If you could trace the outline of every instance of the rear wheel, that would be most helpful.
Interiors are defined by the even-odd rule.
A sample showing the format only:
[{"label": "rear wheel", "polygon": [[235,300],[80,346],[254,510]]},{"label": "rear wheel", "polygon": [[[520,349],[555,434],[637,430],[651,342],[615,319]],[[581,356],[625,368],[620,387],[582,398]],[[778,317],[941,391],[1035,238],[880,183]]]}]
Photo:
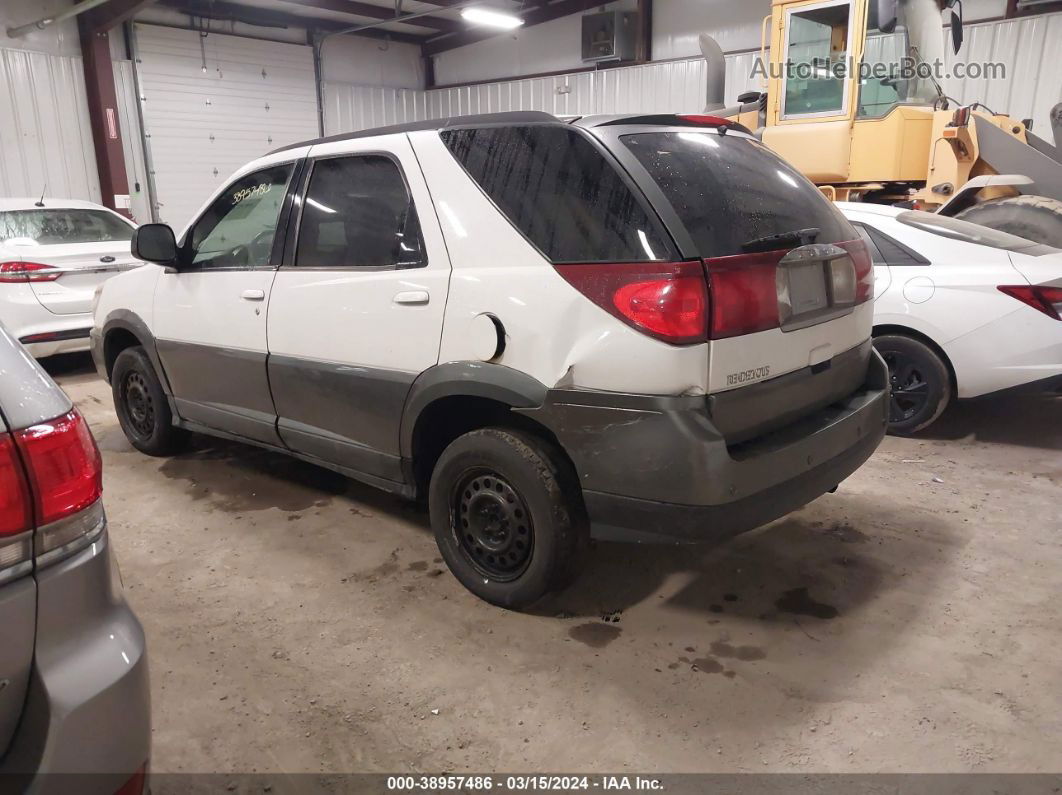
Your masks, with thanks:
[{"label": "rear wheel", "polygon": [[130,443],[141,452],[155,456],[167,456],[179,452],[186,444],[187,432],[174,426],[169,404],[153,366],[142,346],[135,346],[123,350],[116,359],[111,372],[112,395],[120,425]]},{"label": "rear wheel", "polygon": [[989,201],[975,205],[957,214],[957,218],[986,226],[1054,247],[1062,248],[1062,202],[1047,197],[1022,196]]},{"label": "rear wheel", "polygon": [[911,435],[925,428],[937,419],[947,406],[951,395],[951,384],[948,369],[935,351],[921,341],[902,335],[882,335],[874,339],[874,345],[888,367],[891,393],[890,399],[888,433],[901,436]]},{"label": "rear wheel", "polygon": [[444,450],[434,469],[429,488],[429,512],[440,553],[455,576],[469,590],[490,603],[512,609],[526,608],[543,596],[566,585],[579,567],[589,534],[581,497],[560,452],[551,444],[528,433],[502,428],[488,428],[465,433]]}]

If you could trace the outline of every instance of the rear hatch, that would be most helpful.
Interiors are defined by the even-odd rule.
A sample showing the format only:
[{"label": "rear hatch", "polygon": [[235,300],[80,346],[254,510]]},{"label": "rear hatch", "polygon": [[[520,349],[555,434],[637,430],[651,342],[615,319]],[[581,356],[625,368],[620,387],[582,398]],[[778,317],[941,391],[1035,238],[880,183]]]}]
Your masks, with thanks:
[{"label": "rear hatch", "polygon": [[647,124],[628,119],[593,128],[641,187],[673,236],[683,257],[703,260],[709,286],[709,392],[714,421],[730,442],[739,442],[791,422],[855,392],[864,382],[869,358],[874,274],[864,242],[842,215],[805,177],[743,130],[714,117],[671,117],[671,123],[661,123]]},{"label": "rear hatch", "polygon": [[4,252],[0,266],[0,279],[28,281],[38,301],[49,311],[60,315],[89,313],[95,287],[116,273],[142,264],[131,255],[129,244],[134,227],[118,215],[102,209],[60,208],[37,209],[0,212],[0,242]]}]

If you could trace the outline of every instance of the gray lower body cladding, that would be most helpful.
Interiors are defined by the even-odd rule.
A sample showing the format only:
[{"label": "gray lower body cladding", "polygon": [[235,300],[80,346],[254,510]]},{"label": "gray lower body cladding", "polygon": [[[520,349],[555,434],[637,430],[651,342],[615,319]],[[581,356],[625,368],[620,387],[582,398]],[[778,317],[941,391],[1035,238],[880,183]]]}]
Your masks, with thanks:
[{"label": "gray lower body cladding", "polygon": [[571,457],[580,479],[594,537],[628,541],[711,541],[731,536],[783,516],[839,484],[869,457],[884,436],[887,422],[887,370],[879,355],[872,353],[857,389],[783,426],[735,444],[713,422],[710,399],[702,397],[663,397],[552,390],[542,408],[524,411],[550,428]]}]

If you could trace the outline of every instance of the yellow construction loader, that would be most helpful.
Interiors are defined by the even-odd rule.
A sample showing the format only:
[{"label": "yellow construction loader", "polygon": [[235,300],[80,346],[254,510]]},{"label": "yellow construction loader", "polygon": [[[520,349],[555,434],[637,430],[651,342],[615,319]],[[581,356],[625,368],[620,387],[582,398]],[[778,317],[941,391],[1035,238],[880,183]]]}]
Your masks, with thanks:
[{"label": "yellow construction loader", "polygon": [[[961,106],[942,90],[946,40],[958,54],[962,41],[961,0],[773,0],[771,14],[764,19],[760,61],[756,67],[764,89],[740,95],[737,107],[723,108],[722,91],[725,69],[720,46],[705,34],[700,44],[708,66],[708,113],[731,118],[746,126],[836,200],[899,203],[962,218],[1062,248],[1062,102],[1051,111],[1054,145],[1032,133],[1032,120],[1018,120],[978,102]],[[972,67],[986,77],[1003,79],[998,65],[977,64]],[[943,22],[950,12],[950,30]]]}]

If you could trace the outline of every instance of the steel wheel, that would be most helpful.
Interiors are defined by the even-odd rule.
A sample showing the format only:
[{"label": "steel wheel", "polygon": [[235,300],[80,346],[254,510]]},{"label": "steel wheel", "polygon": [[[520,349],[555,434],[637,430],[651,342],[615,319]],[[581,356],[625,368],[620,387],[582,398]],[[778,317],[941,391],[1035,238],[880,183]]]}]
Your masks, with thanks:
[{"label": "steel wheel", "polygon": [[514,580],[522,574],[530,562],[534,541],[534,531],[530,512],[525,502],[505,478],[486,468],[470,470],[458,480],[451,499],[451,518],[452,530],[464,555],[478,572],[492,581],[503,582]]},{"label": "steel wheel", "polygon": [[924,409],[929,399],[929,384],[918,363],[896,351],[888,351],[883,354],[889,373],[891,392],[889,422],[901,422],[911,418]]},{"label": "steel wheel", "polygon": [[150,439],[155,429],[156,416],[154,402],[147,384],[142,374],[134,370],[127,373],[122,385],[122,396],[126,411],[128,422],[131,430],[143,439]]}]

